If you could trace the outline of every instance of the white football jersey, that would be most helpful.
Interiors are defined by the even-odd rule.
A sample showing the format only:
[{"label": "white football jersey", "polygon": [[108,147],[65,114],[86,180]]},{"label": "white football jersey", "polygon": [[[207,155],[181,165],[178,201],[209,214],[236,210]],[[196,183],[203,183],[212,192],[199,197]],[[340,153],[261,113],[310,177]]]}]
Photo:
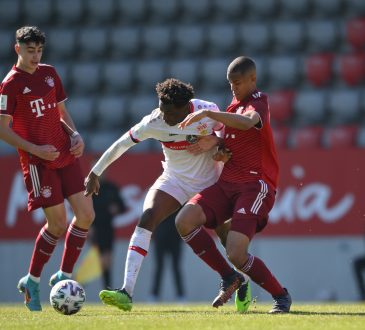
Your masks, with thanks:
[{"label": "white football jersey", "polygon": [[[212,157],[216,150],[214,149],[196,156],[189,153],[186,149],[188,145],[196,142],[198,136],[204,136],[214,134],[214,131],[219,131],[223,129],[223,124],[209,118],[203,118],[202,120],[182,129],[178,128],[178,125],[170,126],[163,120],[163,114],[157,107],[151,114],[146,116],[136,125],[130,129],[129,133],[132,140],[136,143],[151,138],[155,139],[161,142],[165,158],[163,165],[166,174],[174,176],[184,184],[194,187],[198,192],[215,183],[218,179],[223,167],[223,163],[214,161]],[[203,109],[207,109],[213,111],[220,111],[216,104],[198,99],[192,99],[190,103],[192,112]]]}]

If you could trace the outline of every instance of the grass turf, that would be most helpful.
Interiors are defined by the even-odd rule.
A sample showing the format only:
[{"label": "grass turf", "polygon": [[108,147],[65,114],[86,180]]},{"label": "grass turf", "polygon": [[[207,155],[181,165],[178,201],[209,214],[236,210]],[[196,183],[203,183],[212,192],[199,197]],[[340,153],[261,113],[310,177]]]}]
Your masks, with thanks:
[{"label": "grass turf", "polygon": [[342,329],[365,329],[365,304],[299,304],[293,305],[291,314],[281,315],[267,315],[270,305],[259,304],[252,306],[247,314],[240,314],[236,313],[233,305],[227,305],[217,311],[208,304],[194,305],[149,305],[137,304],[133,306],[132,312],[122,312],[115,308],[98,304],[86,304],[78,314],[70,316],[63,316],[54,311],[51,307],[44,304],[42,313],[30,313],[21,304],[11,305],[0,304],[0,329],[63,329],[177,329],[258,329],[262,330],[275,329],[319,329],[323,330]]}]

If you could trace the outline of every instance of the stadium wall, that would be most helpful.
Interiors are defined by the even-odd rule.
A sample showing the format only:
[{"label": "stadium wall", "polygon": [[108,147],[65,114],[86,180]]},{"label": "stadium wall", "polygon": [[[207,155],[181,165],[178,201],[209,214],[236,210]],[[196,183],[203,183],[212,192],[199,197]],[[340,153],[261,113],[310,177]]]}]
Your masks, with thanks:
[{"label": "stadium wall", "polygon": [[[280,152],[281,174],[280,187],[276,204],[271,213],[271,224],[254,240],[251,251],[264,259],[276,275],[290,290],[295,300],[300,301],[329,300],[345,300],[350,301],[358,299],[352,271],[352,263],[355,257],[365,251],[363,243],[365,208],[361,189],[365,176],[362,166],[364,157],[360,149],[347,150],[298,150]],[[0,173],[7,173],[1,177],[0,194],[0,275],[2,279],[0,286],[0,302],[14,302],[20,299],[16,294],[16,282],[27,270],[35,236],[44,220],[41,211],[36,211],[29,215],[26,210],[26,194],[17,157],[2,157],[0,163]],[[116,287],[120,284],[129,236],[141,211],[143,198],[149,186],[161,171],[161,154],[135,154],[131,153],[114,163],[105,174],[119,185],[129,208],[128,212],[114,219],[118,241],[115,248],[113,279]],[[189,248],[185,248],[183,264],[184,277],[189,301],[210,301],[217,292],[219,278],[197,259],[191,252]],[[136,290],[135,301],[148,301],[153,269],[153,250],[143,266]],[[48,278],[58,266],[61,257],[62,242],[44,271],[42,289],[42,299],[46,300],[49,290],[46,286]],[[175,299],[171,275],[167,271],[163,297],[167,302]],[[88,298],[97,301],[97,293],[100,288],[100,281],[94,281],[87,286]],[[266,300],[271,298],[254,286],[254,294],[259,300]],[[82,161],[86,172],[93,155],[89,155]],[[69,209],[69,219],[73,215]]]}]

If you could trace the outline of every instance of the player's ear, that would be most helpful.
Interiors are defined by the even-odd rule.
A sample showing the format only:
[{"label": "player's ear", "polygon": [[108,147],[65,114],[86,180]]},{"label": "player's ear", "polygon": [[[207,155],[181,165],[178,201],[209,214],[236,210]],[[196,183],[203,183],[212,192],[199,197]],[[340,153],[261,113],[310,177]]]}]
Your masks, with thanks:
[{"label": "player's ear", "polygon": [[14,46],[15,51],[18,55],[19,53],[20,47],[18,43],[17,42]]},{"label": "player's ear", "polygon": [[250,75],[250,78],[251,82],[256,82],[256,71],[252,71]]}]

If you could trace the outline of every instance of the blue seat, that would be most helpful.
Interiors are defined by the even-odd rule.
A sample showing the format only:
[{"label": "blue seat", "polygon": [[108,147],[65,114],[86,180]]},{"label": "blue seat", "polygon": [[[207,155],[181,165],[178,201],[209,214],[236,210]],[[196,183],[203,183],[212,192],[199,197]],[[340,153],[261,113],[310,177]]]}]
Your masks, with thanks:
[{"label": "blue seat", "polygon": [[179,60],[173,61],[168,65],[167,76],[170,77],[179,79],[194,86],[197,81],[199,76],[198,67],[198,62],[194,60],[190,60],[186,59],[187,60]]},{"label": "blue seat", "polygon": [[320,90],[315,91],[308,91],[298,92],[295,97],[294,104],[294,112],[296,116],[296,123],[302,125],[315,124],[323,122],[325,117],[326,105],[326,93]]},{"label": "blue seat", "polygon": [[96,103],[96,108],[95,112],[97,120],[97,124],[98,128],[120,128],[124,126],[123,123],[127,115],[127,112],[125,106],[125,101],[122,97],[114,96],[106,96],[98,99]]},{"label": "blue seat", "polygon": [[135,76],[133,70],[133,64],[128,61],[123,61],[119,62],[108,62],[104,63],[102,70],[101,77],[104,91],[108,93],[117,93],[130,90],[133,85]]},{"label": "blue seat", "polygon": [[1,2],[1,6],[2,10],[0,10],[0,26],[4,27],[8,27],[12,25],[14,22],[18,22],[20,17],[20,0],[2,0]]},{"label": "blue seat", "polygon": [[231,24],[217,24],[209,27],[207,33],[207,39],[208,49],[211,54],[216,55],[225,55],[230,52],[234,51],[237,46],[237,40],[236,29],[235,25]]},{"label": "blue seat", "polygon": [[73,29],[63,28],[56,28],[50,30],[48,34],[47,41],[47,47],[48,55],[51,60],[57,60],[55,61],[74,58],[76,51],[76,33]]},{"label": "blue seat", "polygon": [[76,126],[81,129],[87,128],[91,126],[94,120],[94,110],[95,102],[93,98],[88,96],[83,97],[79,97],[73,96],[68,99],[65,104],[67,109],[71,116]]},{"label": "blue seat", "polygon": [[72,89],[74,93],[87,94],[98,91],[99,87],[100,79],[100,68],[98,64],[93,62],[89,62],[85,63],[76,63],[72,64],[70,72],[70,77],[72,84]]},{"label": "blue seat", "polygon": [[203,26],[195,25],[179,25],[173,33],[176,45],[175,53],[178,55],[187,56],[201,54],[204,48],[205,44],[205,32]]},{"label": "blue seat", "polygon": [[56,16],[56,22],[60,24],[66,26],[70,26],[68,25],[80,22],[84,17],[84,6],[82,0],[55,0],[54,7],[55,12]]},{"label": "blue seat", "polygon": [[112,58],[119,60],[122,58],[124,58],[137,55],[141,50],[140,28],[136,27],[121,27],[119,28],[113,28],[110,32],[110,42],[109,40],[110,48],[110,54]]},{"label": "blue seat", "polygon": [[80,58],[85,59],[97,59],[103,56],[107,49],[107,30],[100,28],[89,28],[79,31],[79,41],[78,43],[80,47],[78,47],[78,54]]},{"label": "blue seat", "polygon": [[151,27],[147,27],[142,30],[142,48],[145,56],[159,56],[168,55],[172,50],[172,45],[171,30],[163,26],[155,26]]},{"label": "blue seat", "polygon": [[152,60],[148,61],[140,62],[137,64],[135,72],[136,76],[136,88],[142,91],[147,91],[151,92],[154,91],[156,84],[160,82],[166,78],[165,65],[165,61]]},{"label": "blue seat", "polygon": [[336,21],[330,20],[315,20],[313,21],[307,21],[305,29],[307,33],[307,50],[315,52],[328,51],[334,51],[338,45],[337,40],[338,42],[338,29],[336,25]]}]

